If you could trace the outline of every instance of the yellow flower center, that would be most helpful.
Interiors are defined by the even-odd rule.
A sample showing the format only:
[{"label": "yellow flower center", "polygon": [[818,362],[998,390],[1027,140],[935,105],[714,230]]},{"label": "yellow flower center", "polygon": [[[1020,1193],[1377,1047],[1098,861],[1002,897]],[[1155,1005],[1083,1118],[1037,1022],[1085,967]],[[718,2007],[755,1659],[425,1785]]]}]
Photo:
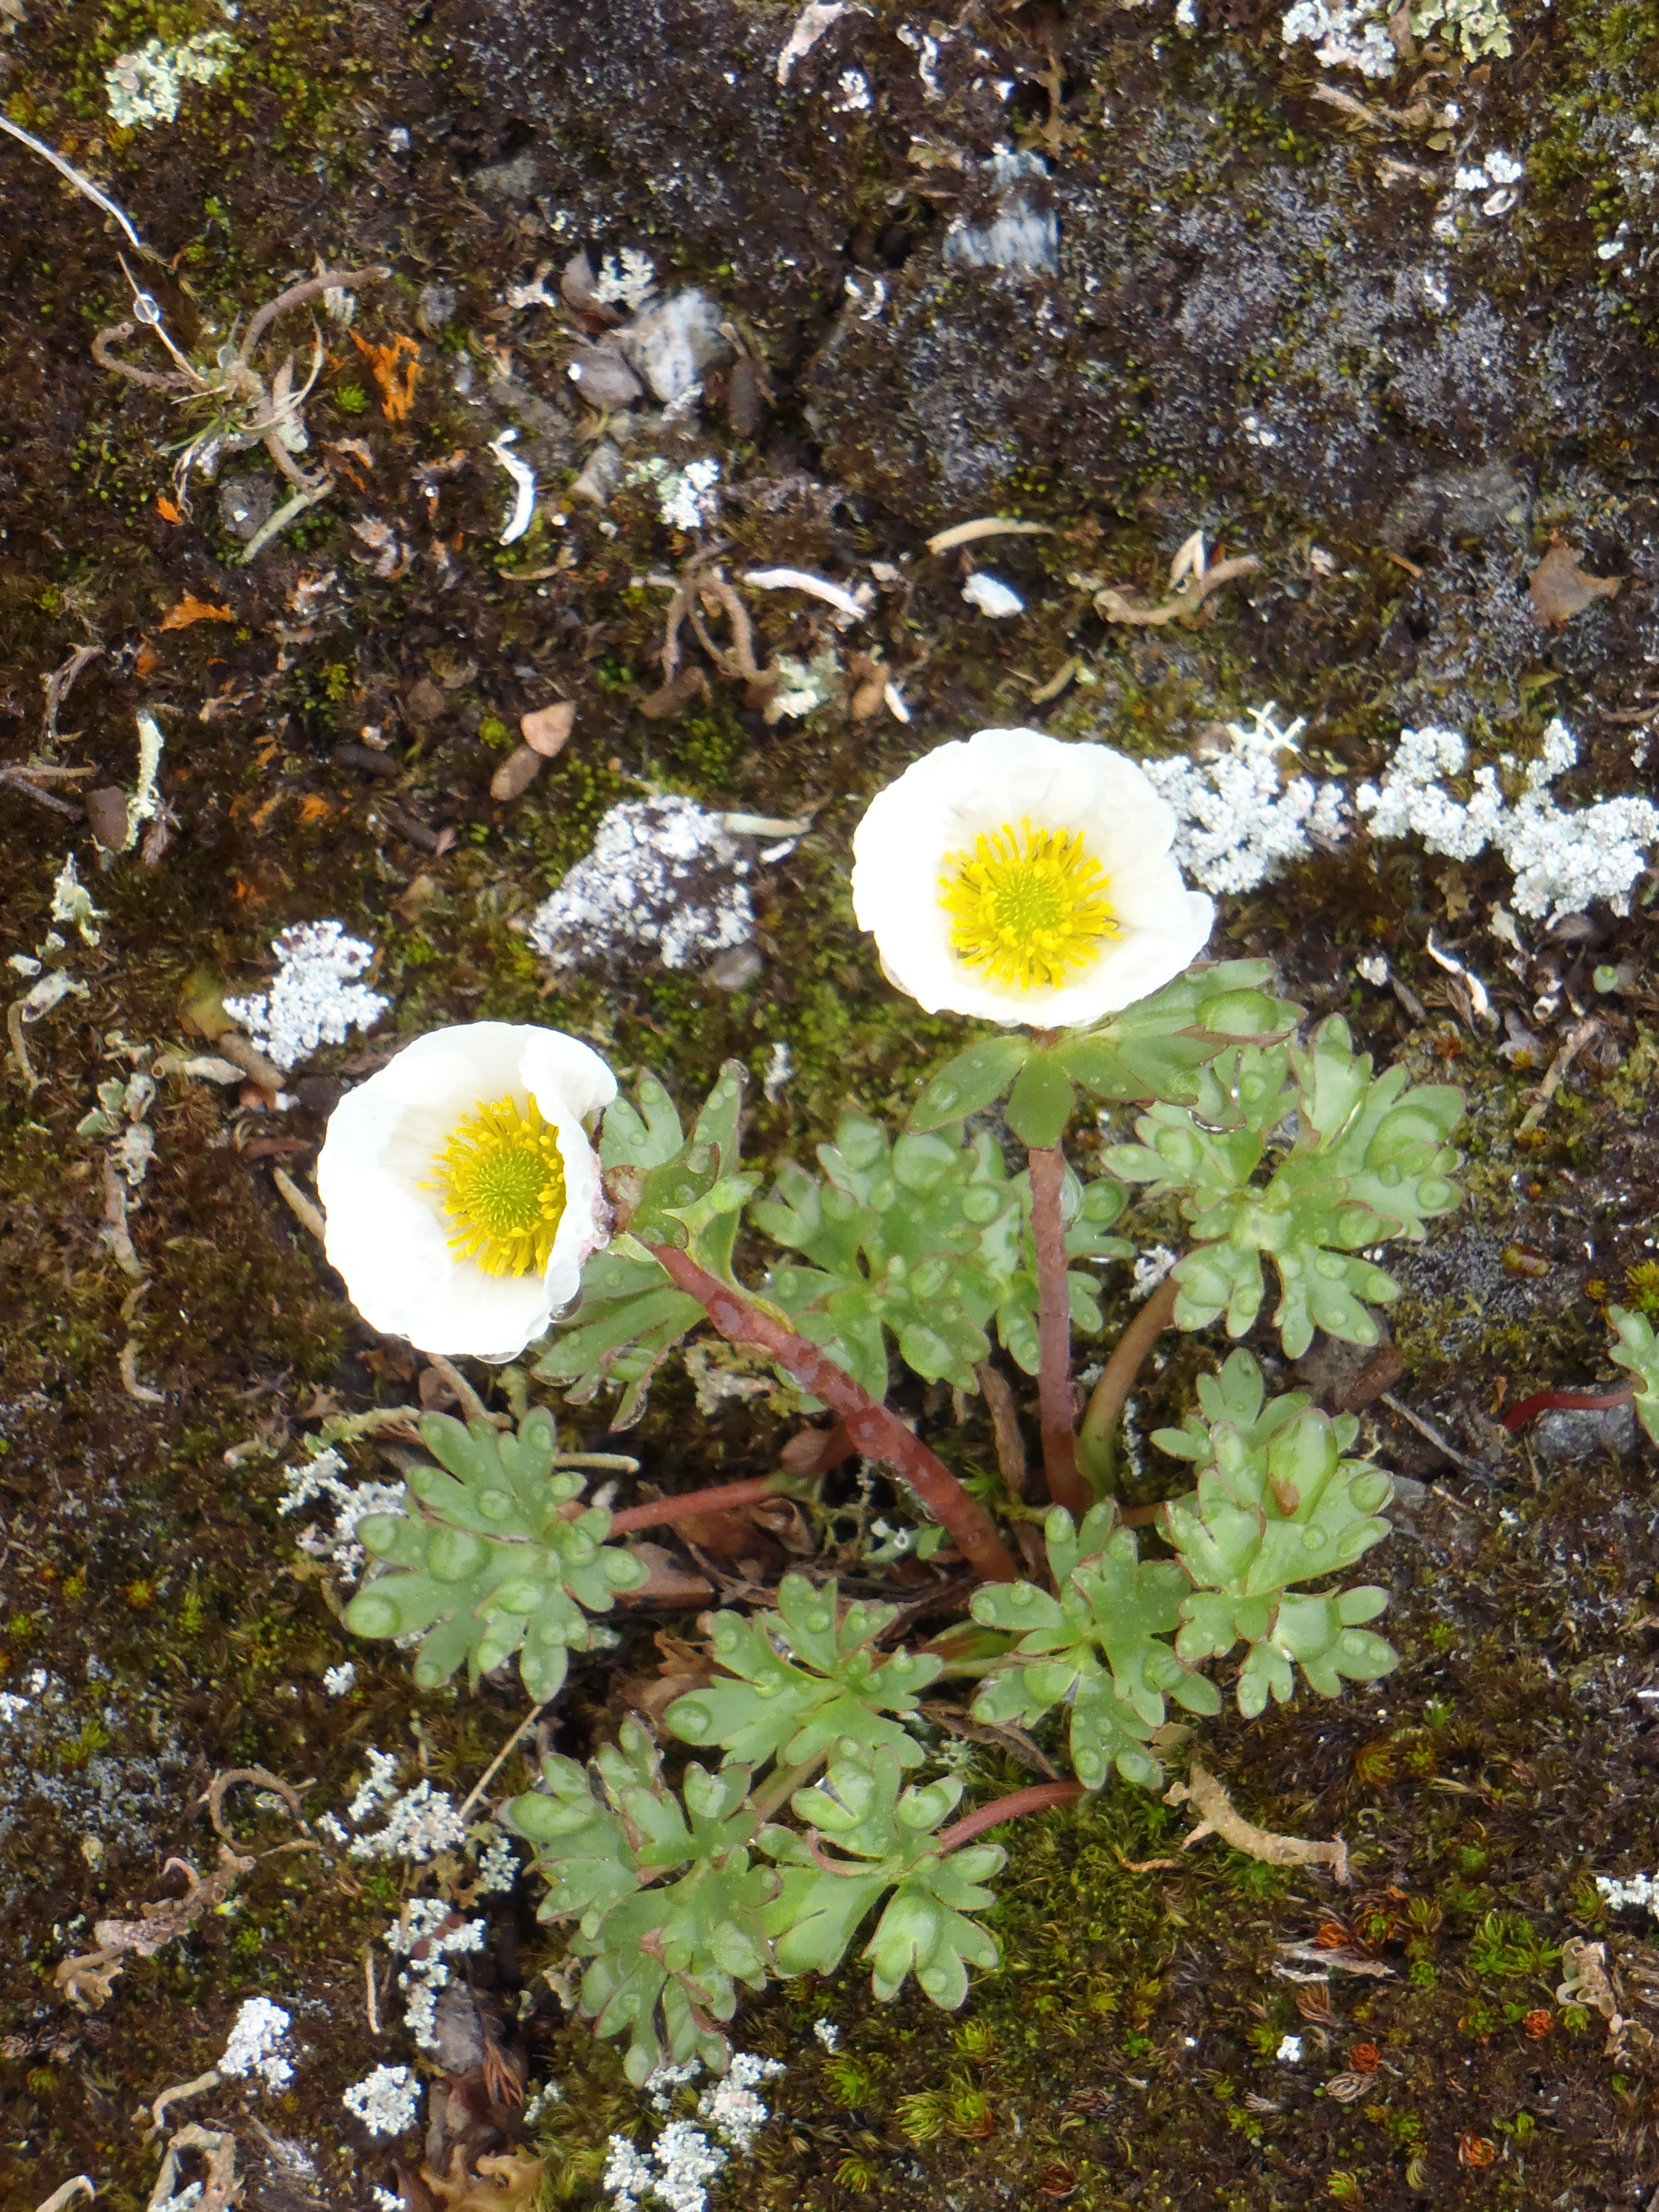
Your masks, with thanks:
[{"label": "yellow flower center", "polygon": [[947,854],[939,882],[940,903],[951,920],[951,949],[965,967],[982,970],[995,982],[1025,991],[1060,985],[1097,959],[1103,944],[1120,931],[1107,895],[1109,879],[1078,832],[1033,830],[1028,817],[1017,832],[1012,824],[977,837],[972,851]]},{"label": "yellow flower center", "polygon": [[567,1200],[565,1176],[556,1133],[543,1119],[533,1099],[522,1109],[510,1095],[492,1104],[480,1103],[475,1114],[458,1124],[434,1162],[443,1210],[455,1225],[448,1241],[453,1253],[474,1260],[486,1273],[510,1278],[544,1271]]}]

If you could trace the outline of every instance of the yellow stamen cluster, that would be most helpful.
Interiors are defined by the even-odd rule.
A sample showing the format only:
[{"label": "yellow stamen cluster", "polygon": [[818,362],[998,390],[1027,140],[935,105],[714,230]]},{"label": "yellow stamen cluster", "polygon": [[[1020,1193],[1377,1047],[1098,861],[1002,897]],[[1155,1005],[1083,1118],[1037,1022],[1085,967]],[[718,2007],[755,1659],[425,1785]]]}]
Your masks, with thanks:
[{"label": "yellow stamen cluster", "polygon": [[951,948],[964,966],[983,971],[996,982],[1025,991],[1061,985],[1097,960],[1103,943],[1120,930],[1106,894],[1109,880],[1079,833],[1032,829],[1028,817],[1017,832],[1012,823],[978,836],[972,851],[946,855],[939,886],[941,903],[951,921]]},{"label": "yellow stamen cluster", "polygon": [[449,1249],[494,1276],[514,1277],[544,1272],[567,1200],[565,1176],[556,1133],[543,1119],[533,1098],[522,1109],[510,1095],[492,1104],[480,1103],[477,1112],[457,1125],[434,1161],[435,1189],[453,1226]]}]

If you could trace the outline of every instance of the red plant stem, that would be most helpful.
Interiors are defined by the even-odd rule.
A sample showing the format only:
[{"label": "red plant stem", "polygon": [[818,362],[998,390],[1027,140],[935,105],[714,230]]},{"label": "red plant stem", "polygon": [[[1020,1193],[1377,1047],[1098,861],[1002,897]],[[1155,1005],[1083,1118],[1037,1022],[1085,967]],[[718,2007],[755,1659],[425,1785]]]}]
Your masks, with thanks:
[{"label": "red plant stem", "polygon": [[1503,1418],[1503,1425],[1513,1435],[1539,1414],[1552,1410],[1607,1410],[1632,1401],[1637,1394],[1633,1385],[1609,1395],[1601,1395],[1553,1390],[1536,1394],[1521,1401]]},{"label": "red plant stem", "polygon": [[1141,1367],[1157,1340],[1173,1318],[1179,1287],[1171,1275],[1149,1296],[1140,1311],[1125,1330],[1091,1397],[1080,1431],[1110,1468],[1115,1461],[1117,1425]]},{"label": "red plant stem", "polygon": [[678,1286],[702,1304],[715,1328],[730,1341],[762,1349],[807,1391],[839,1416],[860,1453],[891,1467],[910,1487],[927,1513],[951,1534],[963,1558],[983,1581],[1013,1582],[1021,1573],[989,1516],[932,1450],[821,1350],[781,1322],[751,1305],[742,1294],[701,1267],[686,1252],[660,1243],[648,1248]]},{"label": "red plant stem", "polygon": [[1028,1814],[1052,1809],[1077,1802],[1085,1793],[1082,1784],[1073,1782],[1036,1785],[1012,1794],[974,1811],[939,1833],[936,1845],[941,1856],[962,1846],[988,1829]]},{"label": "red plant stem", "polygon": [[1039,1419],[1045,1474],[1050,1498],[1080,1521],[1092,1500],[1078,1466],[1071,1375],[1071,1319],[1061,1202],[1066,1169],[1062,1150],[1058,1146],[1029,1150],[1032,1204],[1032,1225],[1038,1287],[1039,1380]]},{"label": "red plant stem", "polygon": [[611,1534],[615,1535],[691,1518],[734,1510],[767,1501],[781,1493],[781,1486],[775,1476],[733,1482],[645,1504],[612,1514]]}]

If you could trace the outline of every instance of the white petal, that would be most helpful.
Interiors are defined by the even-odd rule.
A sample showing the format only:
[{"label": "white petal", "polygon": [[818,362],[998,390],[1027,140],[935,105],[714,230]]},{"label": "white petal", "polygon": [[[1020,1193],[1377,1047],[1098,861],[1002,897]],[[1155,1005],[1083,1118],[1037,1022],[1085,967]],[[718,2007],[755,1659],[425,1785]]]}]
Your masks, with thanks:
[{"label": "white petal", "polygon": [[[582,1123],[615,1095],[615,1079],[597,1054],[563,1033],[528,1025],[485,1023],[448,1028],[417,1040],[341,1102],[331,1119],[316,1176],[327,1221],[326,1252],[363,1317],[380,1333],[404,1336],[423,1351],[504,1361],[515,1356],[577,1291],[582,1263],[607,1236],[599,1165]],[[449,1249],[450,1225],[433,1188],[434,1159],[459,1121],[504,1097],[523,1109],[532,1097],[556,1134],[566,1175],[567,1203],[544,1276],[495,1277]]]},{"label": "white petal", "polygon": [[[1212,902],[1188,890],[1171,855],[1175,815],[1136,763],[1103,746],[1068,743],[1029,729],[989,730],[938,748],[910,768],[873,800],[854,836],[854,905],[860,926],[874,933],[884,973],[929,1012],[951,1011],[1010,1024],[1073,1027],[1097,1020],[1149,994],[1182,970],[1202,949],[1212,922]],[[1034,829],[1079,832],[1107,873],[1120,932],[1089,969],[1062,985],[1028,991],[998,983],[960,962],[951,947],[951,921],[940,902],[938,886],[947,855],[971,849],[978,836],[1029,821]]]}]

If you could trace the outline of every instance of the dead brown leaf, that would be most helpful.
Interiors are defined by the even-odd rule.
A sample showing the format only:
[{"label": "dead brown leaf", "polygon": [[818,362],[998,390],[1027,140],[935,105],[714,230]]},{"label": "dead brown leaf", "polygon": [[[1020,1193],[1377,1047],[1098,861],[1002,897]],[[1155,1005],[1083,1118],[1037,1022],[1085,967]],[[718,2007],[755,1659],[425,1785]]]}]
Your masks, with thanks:
[{"label": "dead brown leaf", "polygon": [[572,735],[575,715],[574,702],[562,701],[522,715],[520,726],[525,744],[544,760],[556,757]]},{"label": "dead brown leaf", "polygon": [[158,627],[164,632],[182,629],[204,620],[219,623],[231,623],[235,619],[229,607],[216,607],[187,593],[162,616]]},{"label": "dead brown leaf", "polygon": [[1603,578],[1588,574],[1581,567],[1583,554],[1557,539],[1529,579],[1528,588],[1534,619],[1546,627],[1560,628],[1599,599],[1615,598],[1624,579],[1618,577]]}]

